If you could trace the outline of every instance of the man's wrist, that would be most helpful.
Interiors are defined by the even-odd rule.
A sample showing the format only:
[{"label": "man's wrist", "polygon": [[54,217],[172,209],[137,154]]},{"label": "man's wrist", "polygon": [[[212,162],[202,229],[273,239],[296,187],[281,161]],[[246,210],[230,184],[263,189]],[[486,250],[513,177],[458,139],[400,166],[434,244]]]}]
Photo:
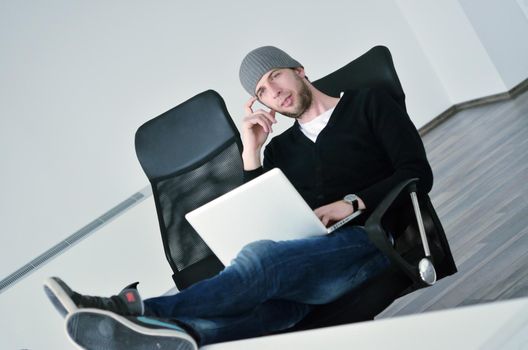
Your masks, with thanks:
[{"label": "man's wrist", "polygon": [[353,194],[347,194],[343,199],[345,202],[352,206],[353,210],[353,212],[356,212],[359,208],[360,207],[359,198],[357,195]]},{"label": "man's wrist", "polygon": [[361,210],[365,210],[366,208],[366,206],[362,199],[359,196],[358,198],[358,202],[360,211]]},{"label": "man's wrist", "polygon": [[261,165],[260,154],[260,150],[259,150],[255,152],[256,153],[243,151],[242,156],[243,163],[245,171],[249,171],[254,170],[260,167]]}]

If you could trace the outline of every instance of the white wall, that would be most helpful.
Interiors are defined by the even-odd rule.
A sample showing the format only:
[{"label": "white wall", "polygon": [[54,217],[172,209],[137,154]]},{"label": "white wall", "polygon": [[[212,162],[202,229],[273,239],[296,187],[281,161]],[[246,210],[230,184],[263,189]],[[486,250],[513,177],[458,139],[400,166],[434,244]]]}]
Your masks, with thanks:
[{"label": "white wall", "polygon": [[417,1],[409,0],[398,0],[397,2],[436,73],[444,88],[445,93],[449,96],[451,104],[457,103],[502,92],[507,89],[499,73],[491,60],[459,3],[455,1],[444,1],[440,2],[432,0]]},{"label": "white wall", "polygon": [[[266,12],[260,1],[232,1],[228,8],[225,3],[211,0],[198,2],[96,1],[90,2],[53,0],[48,2],[16,1],[0,3],[0,117],[0,148],[2,163],[0,182],[4,187],[0,210],[3,234],[0,238],[0,276],[5,276],[146,185],[146,180],[136,159],[133,147],[134,132],[142,123],[203,90],[213,87],[223,95],[235,120],[240,121],[246,96],[238,81],[238,66],[244,55],[257,46],[271,44],[283,47],[304,64],[313,80],[339,67],[379,43],[391,48],[404,85],[409,91],[409,107],[419,126],[449,104],[438,80],[401,14],[392,1],[377,0],[370,2],[331,1],[327,2],[270,1]],[[435,105],[434,113],[427,113],[429,105]]]},{"label": "white wall", "polygon": [[[528,17],[522,11],[519,5],[520,1],[514,0],[460,0],[460,4],[475,30],[482,44],[496,68],[507,88],[510,89],[528,77]],[[525,0],[524,4],[528,4]]]},{"label": "white wall", "polygon": [[90,295],[114,295],[123,287],[136,281],[140,281],[138,288],[144,298],[161,295],[173,287],[170,268],[160,250],[161,242],[153,199],[150,197],[137,205],[118,220],[112,222],[74,248],[69,250],[10,288],[0,294],[0,349],[47,349],[54,350],[73,349],[66,336],[63,319],[50,302],[43,291],[42,283],[48,276],[59,276],[74,289]]}]

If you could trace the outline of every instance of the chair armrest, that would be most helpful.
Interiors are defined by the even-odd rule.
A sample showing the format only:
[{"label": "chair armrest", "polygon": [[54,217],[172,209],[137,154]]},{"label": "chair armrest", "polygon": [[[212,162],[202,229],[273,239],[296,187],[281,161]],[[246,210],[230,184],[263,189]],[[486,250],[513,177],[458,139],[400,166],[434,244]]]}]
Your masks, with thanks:
[{"label": "chair armrest", "polygon": [[383,218],[399,196],[404,192],[409,192],[416,191],[416,185],[419,180],[418,178],[413,178],[404,181],[394,187],[384,198],[372,212],[365,224],[365,229],[369,238],[377,248],[381,250],[388,258],[394,267],[402,271],[418,286],[428,286],[420,277],[418,267],[410,264],[400,255],[392,245],[384,228],[381,223]]}]

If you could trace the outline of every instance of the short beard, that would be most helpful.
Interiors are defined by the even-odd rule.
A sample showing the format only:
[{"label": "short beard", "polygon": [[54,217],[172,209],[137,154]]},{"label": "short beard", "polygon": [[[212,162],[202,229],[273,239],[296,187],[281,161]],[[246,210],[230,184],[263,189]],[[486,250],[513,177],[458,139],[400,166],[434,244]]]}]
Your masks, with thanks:
[{"label": "short beard", "polygon": [[300,118],[311,105],[313,97],[312,92],[308,87],[304,79],[296,77],[301,85],[298,97],[299,103],[299,107],[296,111],[292,112],[280,112],[285,116],[296,119]]}]

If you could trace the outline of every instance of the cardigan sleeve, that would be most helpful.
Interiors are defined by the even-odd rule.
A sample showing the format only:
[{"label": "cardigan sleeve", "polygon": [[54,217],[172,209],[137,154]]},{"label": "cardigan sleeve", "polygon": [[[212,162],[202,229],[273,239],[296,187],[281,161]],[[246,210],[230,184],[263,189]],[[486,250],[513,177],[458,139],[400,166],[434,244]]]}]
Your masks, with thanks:
[{"label": "cardigan sleeve", "polygon": [[368,211],[373,210],[389,191],[398,184],[405,180],[412,178],[419,178],[418,186],[419,190],[427,193],[431,190],[433,182],[433,176],[431,168],[426,156],[424,145],[417,130],[408,115],[390,95],[383,90],[376,90],[372,89],[366,100],[366,111],[375,139],[387,156],[394,170],[391,175],[372,185],[356,193],[364,202]]},{"label": "cardigan sleeve", "polygon": [[264,173],[263,168],[262,166],[252,170],[246,171],[248,170],[244,170],[243,175],[244,184],[250,181],[263,174]]},{"label": "cardigan sleeve", "polygon": [[243,175],[244,184],[250,181],[263,174],[274,167],[272,152],[272,146],[268,144],[269,145],[265,147],[264,154],[263,166],[257,168],[249,171],[244,170]]}]

